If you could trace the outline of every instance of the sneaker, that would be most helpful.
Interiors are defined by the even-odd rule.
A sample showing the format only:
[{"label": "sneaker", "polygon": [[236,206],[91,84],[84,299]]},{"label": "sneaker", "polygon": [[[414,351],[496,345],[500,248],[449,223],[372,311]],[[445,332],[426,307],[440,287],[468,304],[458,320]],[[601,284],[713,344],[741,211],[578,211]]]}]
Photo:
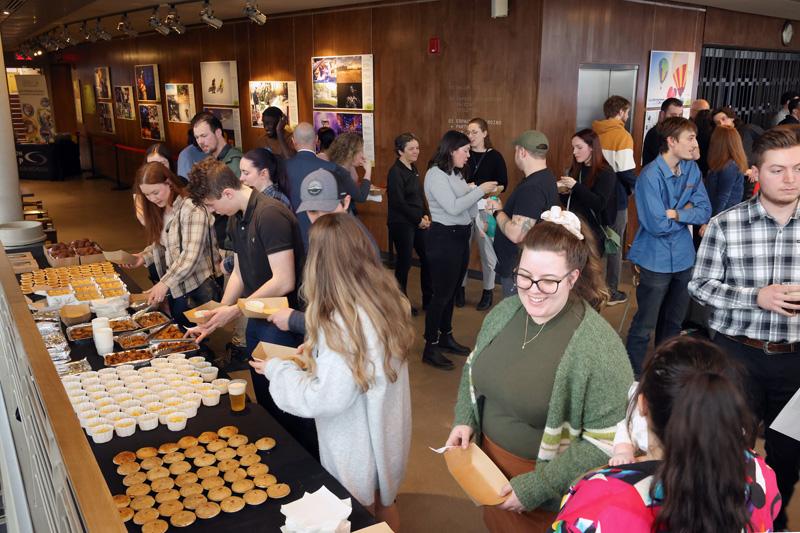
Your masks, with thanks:
[{"label": "sneaker", "polygon": [[617,290],[613,290],[611,296],[611,297],[607,303],[608,306],[613,306],[626,303],[628,300],[628,296],[624,292]]}]

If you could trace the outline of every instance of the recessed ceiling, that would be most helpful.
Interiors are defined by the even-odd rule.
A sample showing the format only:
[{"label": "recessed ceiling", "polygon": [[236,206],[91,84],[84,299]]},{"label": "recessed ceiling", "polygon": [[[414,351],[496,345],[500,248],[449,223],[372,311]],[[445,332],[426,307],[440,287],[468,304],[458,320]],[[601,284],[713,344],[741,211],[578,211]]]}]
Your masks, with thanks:
[{"label": "recessed ceiling", "polygon": [[[71,35],[79,37],[78,27],[80,21],[90,19],[88,26],[94,27],[96,17],[101,19],[101,27],[115,36],[120,35],[116,30],[121,12],[153,7],[156,3],[161,4],[158,13],[161,20],[168,14],[170,2],[161,2],[154,0],[55,0],[0,0],[0,10],[9,3],[20,4],[9,16],[0,15],[0,34],[5,50],[14,50],[24,41],[66,24]],[[260,10],[268,16],[277,14],[359,4],[366,0],[261,0],[258,4]],[[211,6],[216,17],[223,20],[242,19],[245,0],[211,0]],[[199,13],[203,6],[202,0],[194,1],[176,0],[174,4],[182,23],[187,26],[200,23]],[[147,20],[152,15],[152,9],[144,11],[131,12],[128,17],[134,29],[140,32],[149,31]]]}]

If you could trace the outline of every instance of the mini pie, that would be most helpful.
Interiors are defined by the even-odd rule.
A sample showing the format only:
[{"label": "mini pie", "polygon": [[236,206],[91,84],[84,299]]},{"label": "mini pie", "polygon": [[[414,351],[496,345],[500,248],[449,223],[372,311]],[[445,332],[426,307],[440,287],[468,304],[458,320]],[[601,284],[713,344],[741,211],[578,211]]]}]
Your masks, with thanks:
[{"label": "mini pie", "polygon": [[267,488],[272,486],[277,483],[277,479],[274,475],[270,474],[267,474],[256,477],[254,480],[255,487],[263,488]]},{"label": "mini pie", "polygon": [[140,463],[133,461],[135,462],[129,462],[121,464],[117,468],[117,472],[119,475],[126,476],[138,472],[141,468]]},{"label": "mini pie", "polygon": [[138,525],[142,525],[148,522],[158,519],[159,515],[158,511],[152,507],[148,507],[140,510],[136,512],[133,518],[134,523]]},{"label": "mini pie", "polygon": [[158,450],[153,447],[144,447],[137,450],[136,455],[139,459],[145,459],[150,457],[154,457],[158,454]]},{"label": "mini pie", "polygon": [[[126,494],[131,497],[137,499],[150,493],[150,485],[143,483],[134,485],[130,486],[126,491]],[[133,502],[131,502],[131,506],[133,507]]]},{"label": "mini pie", "polygon": [[124,486],[129,487],[143,483],[147,480],[147,475],[143,472],[135,472],[124,477],[122,482]]},{"label": "mini pie", "polygon": [[240,461],[241,466],[245,467],[249,467],[254,465],[260,463],[261,459],[257,454],[250,454],[242,457]]},{"label": "mini pie", "polygon": [[141,463],[141,468],[145,470],[151,470],[162,465],[163,463],[162,459],[158,457],[150,457],[145,459]]},{"label": "mini pie", "polygon": [[175,443],[165,443],[159,446],[158,451],[161,454],[166,454],[180,450],[179,449],[179,445]]},{"label": "mini pie", "polygon": [[290,488],[289,485],[282,483],[278,483],[267,488],[267,492],[269,497],[275,499],[279,499],[288,496],[290,492]]},{"label": "mini pie", "polygon": [[176,513],[183,510],[183,505],[180,501],[176,500],[171,500],[163,503],[159,505],[158,511],[160,515],[166,517],[170,517]]},{"label": "mini pie", "polygon": [[258,450],[265,451],[269,450],[275,447],[276,443],[275,439],[268,437],[263,437],[254,442]]},{"label": "mini pie", "polygon": [[220,471],[225,472],[238,468],[240,463],[233,459],[224,460],[219,462],[217,467]]},{"label": "mini pie", "polygon": [[201,446],[193,446],[188,448],[183,452],[186,458],[193,459],[202,455],[206,453],[205,447]]},{"label": "mini pie", "polygon": [[207,466],[198,469],[196,474],[199,479],[203,479],[219,475],[220,470],[216,467],[211,466]]},{"label": "mini pie", "polygon": [[169,490],[174,487],[174,482],[172,478],[168,477],[165,477],[154,480],[151,485],[152,490],[157,493]]},{"label": "mini pie", "polygon": [[243,479],[247,476],[247,472],[241,468],[237,468],[238,469],[228,471],[224,473],[224,480],[229,483],[232,483],[238,480]]},{"label": "mini pie", "polygon": [[197,482],[198,478],[197,474],[188,471],[182,474],[176,476],[175,482],[178,487],[183,487]]},{"label": "mini pie", "polygon": [[145,523],[142,528],[142,533],[165,533],[169,526],[167,522],[161,519],[158,519]]},{"label": "mini pie", "polygon": [[198,505],[196,510],[196,514],[199,518],[204,519],[208,519],[212,518],[216,516],[220,513],[220,506],[216,503],[207,501]]},{"label": "mini pie", "polygon": [[215,456],[218,461],[224,461],[222,460],[233,459],[237,455],[235,450],[231,448],[223,448],[215,453]]},{"label": "mini pie", "polygon": [[249,444],[245,444],[240,446],[236,449],[236,453],[239,457],[243,457],[247,455],[256,454],[258,450],[257,446],[251,443]]},{"label": "mini pie", "polygon": [[232,448],[237,448],[247,443],[249,438],[245,435],[237,434],[228,439],[228,446]]},{"label": "mini pie", "polygon": [[248,479],[242,479],[232,483],[231,488],[233,492],[241,494],[246,493],[254,488],[254,484],[252,480]]},{"label": "mini pie", "polygon": [[154,498],[148,495],[143,495],[135,498],[131,501],[130,508],[134,510],[138,511],[143,509],[152,508],[155,503]]},{"label": "mini pie", "polygon": [[180,490],[181,495],[185,498],[195,495],[202,494],[204,488],[200,484],[196,483],[191,483],[193,484],[184,485]]},{"label": "mini pie", "polygon": [[210,477],[202,480],[202,485],[203,489],[207,490],[211,490],[218,487],[224,486],[225,482],[222,478],[218,476],[213,476],[215,477]]},{"label": "mini pie", "polygon": [[170,519],[171,524],[176,527],[186,527],[192,524],[196,521],[196,517],[195,513],[186,510],[182,510],[172,515]]},{"label": "mini pie", "polygon": [[117,508],[124,508],[129,506],[131,500],[130,496],[123,494],[117,494],[113,496],[113,500]]},{"label": "mini pie", "polygon": [[245,506],[245,501],[241,497],[235,496],[229,496],[223,500],[220,504],[221,509],[225,512],[230,513],[234,513],[239,511]]},{"label": "mini pie", "polygon": [[218,436],[222,438],[228,439],[234,435],[238,434],[238,428],[234,426],[225,426],[220,428],[217,432]]},{"label": "mini pie", "polygon": [[159,492],[155,496],[155,501],[160,504],[166,502],[180,499],[180,494],[178,490],[173,488]]},{"label": "mini pie", "polygon": [[198,437],[198,441],[201,443],[209,443],[213,441],[218,439],[219,437],[217,433],[212,431],[207,431],[202,433]]},{"label": "mini pie", "polygon": [[183,449],[187,449],[198,445],[198,439],[192,436],[185,436],[178,440],[177,446]]},{"label": "mini pie", "polygon": [[183,460],[185,458],[184,454],[176,451],[177,452],[171,452],[166,454],[163,458],[163,464],[173,464]]},{"label": "mini pie", "polygon": [[128,507],[122,507],[124,508],[119,508],[118,511],[123,522],[128,522],[134,515],[134,511]]},{"label": "mini pie", "polygon": [[169,467],[169,472],[173,475],[178,476],[187,473],[191,469],[191,465],[187,462],[182,460],[172,464]]},{"label": "mini pie", "polygon": [[248,505],[259,505],[265,502],[268,498],[267,494],[264,490],[258,489],[253,489],[248,491],[244,494],[243,498]]},{"label": "mini pie", "polygon": [[231,496],[232,492],[228,487],[223,486],[210,490],[207,495],[208,499],[212,501],[220,502],[227,498]]},{"label": "mini pie", "polygon": [[267,465],[262,463],[258,463],[248,467],[246,472],[248,476],[254,478],[267,474],[270,471]]},{"label": "mini pie", "polygon": [[113,459],[113,463],[117,465],[122,465],[120,464],[131,462],[136,460],[136,453],[129,451],[124,451],[115,455]]},{"label": "mini pie", "polygon": [[206,453],[195,458],[193,462],[195,466],[200,467],[211,466],[217,461],[214,455]]},{"label": "mini pie", "polygon": [[227,441],[223,439],[219,439],[209,442],[206,446],[207,450],[212,453],[215,453],[223,449],[227,448]]},{"label": "mini pie", "polygon": [[148,480],[153,481],[161,478],[168,477],[170,474],[168,469],[162,466],[158,466],[150,470],[147,474]]},{"label": "mini pie", "polygon": [[204,495],[200,494],[196,494],[188,497],[183,500],[183,504],[185,509],[196,510],[199,506],[208,501]]}]

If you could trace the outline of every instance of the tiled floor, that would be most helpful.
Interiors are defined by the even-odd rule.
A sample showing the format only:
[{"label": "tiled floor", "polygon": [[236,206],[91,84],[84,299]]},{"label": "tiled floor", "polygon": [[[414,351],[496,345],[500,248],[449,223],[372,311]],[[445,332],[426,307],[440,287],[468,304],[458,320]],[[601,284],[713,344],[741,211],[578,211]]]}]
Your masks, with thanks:
[{"label": "tiled floor", "polygon": [[[407,532],[450,532],[468,533],[484,531],[480,511],[465,496],[449,475],[442,459],[427,448],[442,446],[449,432],[463,358],[456,358],[456,370],[447,373],[422,364],[420,358],[423,342],[424,314],[414,320],[419,335],[410,358],[413,415],[414,419],[411,454],[407,474],[398,500],[402,516],[403,530]],[[65,182],[24,181],[21,185],[23,192],[33,192],[44,204],[57,226],[59,239],[65,241],[84,237],[94,239],[108,250],[123,249],[133,252],[140,251],[144,245],[144,233],[134,217],[130,191],[113,191],[111,182],[100,180],[73,179]],[[454,312],[455,336],[462,344],[473,344],[485,313],[474,310],[481,293],[480,282],[471,279],[467,292],[467,306]],[[603,314],[614,327],[626,331],[636,306],[619,305],[605,310]],[[412,301],[420,305],[418,269],[412,269],[409,288]],[[796,498],[789,511],[796,527],[800,527],[800,498]],[[148,286],[146,270],[140,269],[132,273],[135,280],[143,286]],[[216,338],[215,346],[224,345],[226,338]],[[630,285],[621,288],[631,293]]]}]

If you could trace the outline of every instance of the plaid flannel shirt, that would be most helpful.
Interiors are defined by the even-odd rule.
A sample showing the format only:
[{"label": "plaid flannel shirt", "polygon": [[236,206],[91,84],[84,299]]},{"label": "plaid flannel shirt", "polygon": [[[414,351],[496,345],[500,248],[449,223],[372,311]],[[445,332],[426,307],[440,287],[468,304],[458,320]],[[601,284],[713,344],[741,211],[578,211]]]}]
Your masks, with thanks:
[{"label": "plaid flannel shirt", "polygon": [[742,335],[754,340],[774,342],[800,342],[800,317],[786,317],[759,307],[757,303],[758,290],[773,284],[800,284],[800,205],[785,226],[781,227],[766,211],[756,196],[725,211],[711,219],[698,252],[689,291],[694,298],[711,308],[710,328],[726,335],[735,336]]},{"label": "plaid flannel shirt", "polygon": [[174,216],[166,225],[167,247],[157,243],[149,245],[143,252],[145,262],[148,266],[154,262],[161,281],[168,286],[172,297],[176,298],[187,294],[199,286],[211,276],[218,276],[219,252],[213,228],[213,218],[204,207],[196,206],[188,199],[177,196],[172,205]]}]

